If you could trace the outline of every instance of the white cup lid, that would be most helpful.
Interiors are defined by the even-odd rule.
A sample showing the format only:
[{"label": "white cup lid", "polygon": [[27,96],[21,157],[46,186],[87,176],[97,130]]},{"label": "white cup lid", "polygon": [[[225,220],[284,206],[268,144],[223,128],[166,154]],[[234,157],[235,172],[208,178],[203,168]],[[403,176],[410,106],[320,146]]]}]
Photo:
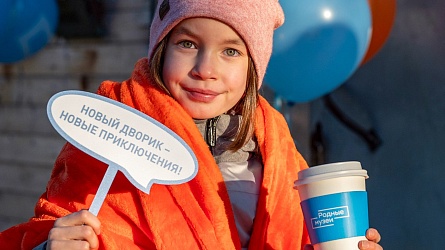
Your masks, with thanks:
[{"label": "white cup lid", "polygon": [[356,161],[349,161],[347,162],[340,162],[320,165],[308,168],[299,172],[298,175],[298,180],[293,183],[297,186],[304,185],[312,182],[334,178],[348,176],[362,176],[368,179],[367,171],[362,168],[360,162]]}]

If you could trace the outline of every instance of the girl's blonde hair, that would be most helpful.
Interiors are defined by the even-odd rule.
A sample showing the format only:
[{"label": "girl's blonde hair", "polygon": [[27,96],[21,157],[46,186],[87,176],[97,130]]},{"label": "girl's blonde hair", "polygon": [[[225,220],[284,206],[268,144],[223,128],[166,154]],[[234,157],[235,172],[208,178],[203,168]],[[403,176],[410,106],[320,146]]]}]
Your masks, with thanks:
[{"label": "girl's blonde hair", "polygon": [[[255,111],[258,104],[258,99],[259,95],[258,88],[258,78],[253,61],[249,55],[248,69],[245,93],[232,110],[238,114],[242,115],[242,121],[237,134],[229,149],[235,151],[239,149],[247,143],[249,139],[253,136],[255,124]],[[163,81],[162,74],[166,46],[169,36],[167,35],[158,45],[154,51],[151,61],[149,63],[149,70],[153,83],[163,90],[167,93],[170,94]]]}]

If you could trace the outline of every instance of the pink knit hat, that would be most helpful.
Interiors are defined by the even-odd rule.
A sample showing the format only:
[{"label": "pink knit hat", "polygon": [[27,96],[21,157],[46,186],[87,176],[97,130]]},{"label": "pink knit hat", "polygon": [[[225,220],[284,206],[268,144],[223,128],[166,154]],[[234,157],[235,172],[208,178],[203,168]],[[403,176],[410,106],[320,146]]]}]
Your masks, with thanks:
[{"label": "pink knit hat", "polygon": [[154,51],[159,42],[180,22],[185,19],[193,17],[206,17],[216,19],[234,28],[243,39],[247,46],[254,63],[258,78],[259,87],[261,86],[272,51],[273,35],[274,30],[283,24],[284,20],[284,14],[278,0],[159,0],[153,19],[150,31],[149,58],[153,56]]}]

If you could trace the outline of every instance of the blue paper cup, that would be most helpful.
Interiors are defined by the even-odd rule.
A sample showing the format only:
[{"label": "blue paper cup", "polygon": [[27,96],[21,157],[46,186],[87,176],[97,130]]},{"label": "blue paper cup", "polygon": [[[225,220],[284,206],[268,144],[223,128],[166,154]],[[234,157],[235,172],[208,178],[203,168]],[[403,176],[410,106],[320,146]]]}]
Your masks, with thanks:
[{"label": "blue paper cup", "polygon": [[301,199],[301,204],[306,224],[312,244],[315,250],[354,250],[358,249],[358,241],[366,239],[365,235],[366,231],[369,227],[367,194],[366,192],[365,181],[368,177],[366,170],[362,169],[360,162],[351,161],[327,164],[316,166],[303,170],[298,173],[298,179],[295,183],[295,187],[298,191]]}]

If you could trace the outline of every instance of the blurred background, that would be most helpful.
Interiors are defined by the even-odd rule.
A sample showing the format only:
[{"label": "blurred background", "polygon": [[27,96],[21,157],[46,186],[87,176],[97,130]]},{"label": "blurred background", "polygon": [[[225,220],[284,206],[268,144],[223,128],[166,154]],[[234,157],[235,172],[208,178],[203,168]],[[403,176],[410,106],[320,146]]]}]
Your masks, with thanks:
[{"label": "blurred background", "polygon": [[[354,160],[360,161],[370,177],[367,181],[369,203],[370,225],[378,229],[383,237],[381,243],[385,249],[442,249],[445,241],[442,235],[445,222],[445,190],[442,180],[445,170],[445,154],[441,153],[445,139],[445,86],[445,8],[445,2],[434,0],[356,0],[369,5],[352,6],[347,0],[304,0],[298,1],[280,0],[287,16],[285,25],[277,31],[276,45],[262,93],[287,119],[297,146],[311,166],[325,163]],[[103,80],[124,80],[129,77],[136,61],[145,56],[148,46],[148,31],[155,1],[148,0],[40,0],[37,8],[32,0],[8,0],[0,2],[0,205],[0,231],[27,220],[32,216],[35,203],[44,190],[57,155],[65,142],[50,125],[46,113],[46,104],[51,96],[60,91],[74,89],[94,92]],[[15,40],[10,27],[27,31],[27,40]],[[309,8],[314,11],[323,11],[323,19],[309,14]],[[321,8],[328,2],[332,5],[331,12]],[[31,13],[28,19],[23,18],[22,12]],[[327,25],[317,30],[313,24]],[[342,26],[332,25],[339,20],[343,22]]]}]

